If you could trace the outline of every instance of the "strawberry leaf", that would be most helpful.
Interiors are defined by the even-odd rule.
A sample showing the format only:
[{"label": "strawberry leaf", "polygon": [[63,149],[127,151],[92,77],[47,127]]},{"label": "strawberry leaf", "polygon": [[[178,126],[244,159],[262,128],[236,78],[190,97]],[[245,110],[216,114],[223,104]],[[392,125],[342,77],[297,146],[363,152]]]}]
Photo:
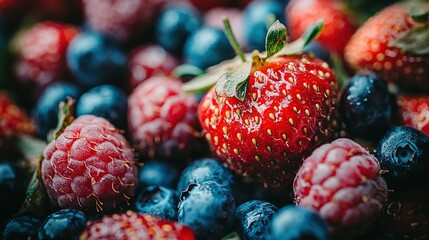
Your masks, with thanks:
[{"label": "strawberry leaf", "polygon": [[268,31],[267,36],[266,34],[265,46],[267,53],[267,58],[271,57],[272,56],[276,53],[280,51],[286,44],[287,30],[285,26],[277,20],[271,25],[271,26]]},{"label": "strawberry leaf", "polygon": [[412,6],[408,9],[408,13],[415,22],[420,23],[427,23],[429,19],[429,13],[428,9],[424,8],[425,7]]},{"label": "strawberry leaf", "polygon": [[231,71],[227,72],[221,76],[218,80],[215,88],[215,92],[217,97],[237,97],[238,99],[243,100],[246,94],[247,88],[247,81],[250,75],[252,67],[252,62],[245,62],[240,66]]},{"label": "strawberry leaf", "polygon": [[74,105],[75,101],[73,99],[69,98],[67,102],[62,102],[59,104],[58,121],[56,129],[55,129],[49,133],[48,138],[49,141],[57,139],[64,131],[66,127],[72,123],[74,119]]},{"label": "strawberry leaf", "polygon": [[422,55],[429,54],[429,24],[425,24],[420,26],[415,27],[409,31],[403,36],[391,43],[390,45],[401,49],[408,53],[419,55]]},{"label": "strawberry leaf", "polygon": [[189,64],[182,64],[174,69],[171,75],[177,78],[180,78],[188,76],[195,76],[193,77],[199,76],[205,73],[204,70],[201,69],[193,65]]}]

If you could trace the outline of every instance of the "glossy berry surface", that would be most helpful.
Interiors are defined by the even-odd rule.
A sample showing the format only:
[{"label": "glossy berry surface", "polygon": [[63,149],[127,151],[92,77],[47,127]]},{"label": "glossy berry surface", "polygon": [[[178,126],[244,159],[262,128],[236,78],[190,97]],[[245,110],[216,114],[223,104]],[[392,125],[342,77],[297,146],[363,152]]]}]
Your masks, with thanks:
[{"label": "glossy berry surface", "polygon": [[232,187],[233,183],[233,176],[231,171],[227,168],[220,162],[215,159],[209,158],[198,160],[192,163],[182,172],[177,188],[178,191],[181,192],[186,190],[190,184],[200,184],[209,181],[214,181],[220,184],[228,187]]},{"label": "glossy berry surface", "polygon": [[277,212],[278,208],[271,203],[257,200],[253,200],[244,203],[238,206],[235,213],[236,218],[235,223],[237,232],[243,240],[263,239],[265,234],[265,230],[273,215]]},{"label": "glossy berry surface", "polygon": [[180,169],[173,163],[165,161],[155,160],[145,162],[143,166],[139,168],[139,188],[144,188],[150,186],[159,186],[172,189],[176,188],[180,175]]},{"label": "glossy berry surface", "polygon": [[183,240],[194,240],[195,238],[191,228],[176,222],[163,220],[149,215],[137,213],[128,210],[126,213],[109,215],[104,216],[101,220],[92,222],[89,223],[85,231],[81,234],[80,239],[83,240],[110,239],[122,240],[133,239],[139,239],[156,240],[160,239]]},{"label": "glossy berry surface", "polygon": [[6,240],[29,239],[37,239],[38,235],[39,228],[42,223],[42,221],[36,218],[31,217],[27,216],[24,216],[20,217],[16,217],[11,219],[7,224],[2,234],[3,239]]},{"label": "glossy berry surface", "polygon": [[391,187],[409,186],[413,186],[422,181],[429,172],[429,137],[422,132],[412,127],[398,126],[388,131],[380,141],[375,151],[375,155],[380,162],[382,169],[388,171],[384,174]]},{"label": "glossy berry surface", "polygon": [[219,239],[224,236],[233,224],[235,208],[235,202],[230,190],[227,186],[221,185],[214,181],[209,181],[199,184],[192,184],[181,194],[178,209],[178,219],[180,223],[190,226],[193,230],[197,239],[204,238],[202,239],[212,240]]},{"label": "glossy berry surface", "polygon": [[127,106],[128,108],[127,96],[122,90],[115,86],[105,84],[107,85],[100,85],[93,88],[82,94],[82,95],[77,102],[76,109],[76,116],[88,115],[92,115],[105,118],[110,122],[116,127],[123,130],[127,130]]},{"label": "glossy berry surface", "polygon": [[233,50],[227,38],[222,30],[217,28],[205,26],[194,32],[188,39],[185,44],[184,49],[184,57],[187,62],[201,69],[205,69],[220,62],[231,58],[235,55]]},{"label": "glossy berry surface", "polygon": [[137,184],[137,169],[133,153],[127,141],[107,120],[90,115],[85,115],[76,119],[54,140],[48,144],[44,151],[41,167],[41,174],[43,182],[52,205],[64,208],[72,208],[90,212],[112,210],[126,204],[133,195]]},{"label": "glossy berry surface", "polygon": [[294,190],[296,205],[312,209],[318,212],[323,219],[330,225],[330,229],[333,234],[339,238],[349,238],[363,233],[368,230],[382,209],[387,197],[387,186],[384,180],[380,176],[380,165],[376,158],[358,144],[349,139],[343,138],[339,138],[331,143],[325,144],[316,149],[305,161],[296,175],[294,182]]},{"label": "glossy berry surface", "polygon": [[392,121],[392,106],[386,82],[373,73],[369,72],[363,72],[352,77],[341,93],[340,104],[340,110],[348,132],[352,135],[358,137],[380,137],[389,127]]},{"label": "glossy berry surface", "polygon": [[70,98],[76,101],[79,97],[81,93],[80,88],[76,85],[72,83],[64,82],[60,82],[53,84],[49,85],[44,91],[38,100],[35,107],[33,112],[33,116],[36,121],[39,136],[46,138],[49,131],[57,126],[58,120],[59,104],[62,102],[66,103],[69,97]]},{"label": "glossy berry surface", "polygon": [[292,206],[286,206],[282,208],[273,216],[271,221],[267,227],[265,235],[265,240],[284,240],[307,239],[327,240],[331,238],[330,237],[327,224],[317,213],[311,210],[305,208]]},{"label": "glossy berry surface", "polygon": [[72,41],[67,50],[67,64],[76,80],[78,84],[83,87],[88,88],[103,84],[119,82],[125,78],[127,66],[127,59],[119,44],[119,43],[108,37],[94,32],[83,32],[76,36]]},{"label": "glossy berry surface", "polygon": [[16,164],[6,161],[0,161],[0,210],[1,214],[0,217],[0,221],[5,220],[10,217],[18,211],[24,199],[27,185],[28,181],[26,177],[23,169]]},{"label": "glossy berry surface", "polygon": [[85,229],[87,221],[86,217],[81,211],[72,209],[64,209],[51,214],[48,216],[42,224],[39,230],[38,237],[39,240],[70,239],[77,239],[81,232]]},{"label": "glossy berry surface", "polygon": [[147,214],[157,217],[161,219],[170,220],[177,220],[177,208],[179,200],[178,195],[176,191],[164,187],[156,186],[149,186],[141,191],[134,204],[134,208],[136,212]]},{"label": "glossy berry surface", "polygon": [[156,38],[159,45],[168,51],[177,55],[179,55],[182,53],[184,44],[191,34],[196,31],[201,27],[202,23],[202,18],[198,10],[194,8],[191,4],[182,2],[183,3],[174,3],[167,6],[162,12],[159,17],[157,21],[156,28]]},{"label": "glossy berry surface", "polygon": [[285,17],[284,15],[286,4],[284,1],[269,0],[256,0],[250,3],[244,10],[243,15],[243,23],[245,23],[243,27],[244,35],[245,40],[248,45],[249,49],[256,49],[261,51],[265,49],[265,37],[270,26],[269,21],[273,22],[278,19],[281,23],[285,23]]}]

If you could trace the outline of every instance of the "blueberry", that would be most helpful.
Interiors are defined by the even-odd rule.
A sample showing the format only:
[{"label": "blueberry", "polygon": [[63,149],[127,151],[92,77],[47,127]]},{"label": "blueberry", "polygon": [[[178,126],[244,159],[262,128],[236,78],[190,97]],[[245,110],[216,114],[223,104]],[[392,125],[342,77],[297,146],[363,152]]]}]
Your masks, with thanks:
[{"label": "blueberry", "polygon": [[0,221],[9,218],[10,216],[18,211],[25,197],[26,188],[28,183],[24,170],[17,165],[13,163],[5,161],[0,161]]},{"label": "blueberry", "polygon": [[140,193],[134,205],[135,211],[152,215],[163,219],[170,220],[177,220],[177,206],[179,201],[177,191],[158,186],[149,186]]},{"label": "blueberry", "polygon": [[265,38],[270,24],[269,23],[278,20],[285,25],[285,11],[286,3],[281,1],[269,0],[257,0],[251,2],[244,10],[244,36],[249,48],[252,49],[256,49],[261,51],[265,49]]},{"label": "blueberry", "polygon": [[7,224],[4,230],[3,235],[3,239],[6,240],[32,239],[37,239],[37,235],[42,221],[36,218],[25,216],[20,217],[12,218]]},{"label": "blueberry", "polygon": [[271,221],[268,225],[266,229],[265,236],[266,240],[290,240],[309,239],[326,240],[330,239],[328,230],[328,226],[324,220],[315,212],[311,210],[305,208],[288,205],[279,210],[273,217]]},{"label": "blueberry", "polygon": [[243,240],[252,240],[263,239],[265,232],[266,225],[269,223],[272,217],[277,211],[277,207],[272,204],[268,202],[256,200],[252,200],[244,203],[237,207],[235,215],[236,217],[236,230],[237,232]]},{"label": "blueberry", "polygon": [[189,226],[193,229],[196,239],[217,240],[226,234],[230,229],[234,221],[235,205],[234,198],[229,188],[214,181],[209,181],[199,184],[192,184],[181,194],[178,209],[178,218],[179,222]]},{"label": "blueberry", "polygon": [[158,19],[156,25],[155,29],[156,33],[156,38],[159,44],[165,49],[170,52],[174,54],[180,55],[182,52],[184,44],[191,34],[200,28],[202,24],[202,19],[200,14],[197,9],[196,10],[192,4],[181,2],[183,3],[174,3],[169,5],[163,10]]},{"label": "blueberry", "polygon": [[380,161],[381,169],[388,171],[383,175],[392,187],[410,186],[421,181],[415,181],[420,178],[424,180],[425,175],[429,174],[429,137],[422,132],[411,127],[399,126],[388,131],[380,141],[374,152],[376,158]]},{"label": "blueberry", "polygon": [[188,39],[185,44],[184,51],[184,56],[187,62],[201,69],[205,69],[227,59],[233,58],[235,54],[226,36],[222,30],[214,27],[205,26],[193,33]]},{"label": "blueberry", "polygon": [[81,92],[79,88],[75,84],[63,82],[59,82],[51,85],[46,88],[43,93],[38,100],[33,112],[33,116],[36,121],[38,129],[38,133],[41,137],[45,138],[50,130],[55,128],[57,126],[59,106],[60,102],[67,102],[68,98],[76,100],[79,98]]},{"label": "blueberry", "polygon": [[88,88],[103,84],[117,82],[123,79],[126,75],[127,63],[127,57],[121,49],[119,43],[112,39],[99,33],[91,32],[82,32],[72,40],[67,50],[67,63],[72,73],[75,77],[77,82],[83,87]]},{"label": "blueberry", "polygon": [[386,82],[371,72],[363,72],[352,77],[341,93],[341,96],[339,104],[341,113],[347,129],[348,133],[355,137],[370,138],[377,138],[381,137],[391,124],[392,118],[392,106]]},{"label": "blueberry", "polygon": [[233,176],[232,172],[218,161],[214,159],[209,158],[205,158],[196,161],[189,165],[182,173],[177,188],[178,192],[182,192],[192,183],[200,184],[209,181],[215,181],[220,184],[232,187],[233,183]]},{"label": "blueberry", "polygon": [[115,86],[106,84],[92,88],[83,94],[78,101],[76,107],[76,112],[77,116],[89,114],[108,119],[112,124],[121,129],[127,129],[127,106],[128,108],[127,96],[122,90]]},{"label": "blueberry", "polygon": [[79,239],[79,234],[86,228],[87,219],[85,215],[81,211],[73,209],[63,209],[48,216],[42,224],[39,230],[38,237],[39,240],[58,239]]},{"label": "blueberry", "polygon": [[328,51],[317,41],[313,41],[307,45],[303,50],[303,51],[308,52],[313,54],[318,58],[322,60],[330,65],[332,64],[329,51]]},{"label": "blueberry", "polygon": [[139,187],[142,188],[152,185],[155,186],[160,186],[168,188],[175,189],[180,175],[180,171],[178,167],[174,164],[164,161],[154,160],[145,163],[139,170]]}]

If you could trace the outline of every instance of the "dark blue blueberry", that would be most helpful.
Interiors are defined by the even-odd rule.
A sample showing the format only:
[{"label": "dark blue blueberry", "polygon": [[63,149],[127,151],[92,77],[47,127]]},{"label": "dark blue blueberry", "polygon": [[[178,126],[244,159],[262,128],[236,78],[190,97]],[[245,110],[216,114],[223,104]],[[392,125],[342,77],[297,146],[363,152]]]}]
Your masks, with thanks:
[{"label": "dark blue blueberry", "polygon": [[124,79],[126,75],[127,63],[127,57],[121,49],[119,43],[108,37],[94,32],[82,32],[73,39],[67,50],[67,63],[77,82],[83,87],[88,88],[103,84],[118,82]]},{"label": "dark blue blueberry", "polygon": [[226,234],[230,229],[234,221],[235,205],[234,198],[229,188],[214,181],[209,181],[199,184],[192,184],[181,194],[178,209],[178,218],[179,222],[191,227],[195,233],[196,239],[217,240]]},{"label": "dark blue blueberry", "polygon": [[43,93],[38,100],[33,112],[33,116],[36,121],[38,129],[38,133],[41,137],[45,138],[50,130],[56,128],[58,120],[59,104],[62,102],[67,102],[68,98],[76,100],[79,98],[81,92],[79,88],[75,84],[63,82],[59,83],[55,83],[49,86],[45,89]]},{"label": "dark blue blueberry", "polygon": [[201,27],[202,23],[202,19],[200,14],[196,8],[192,4],[181,2],[183,3],[174,3],[169,5],[163,10],[158,19],[156,25],[156,38],[159,44],[165,49],[170,52],[174,54],[180,55],[182,52],[186,41],[190,35]]},{"label": "dark blue blueberry", "polygon": [[240,236],[242,240],[256,240],[264,238],[265,230],[267,225],[270,221],[273,215],[277,212],[278,208],[272,204],[268,202],[256,200],[252,200],[244,203],[237,207],[235,215],[236,217],[236,231]]},{"label": "dark blue blueberry", "polygon": [[330,65],[332,64],[330,54],[318,41],[312,41],[311,43],[306,46],[303,50],[303,51],[308,52],[313,54],[318,58],[322,60]]},{"label": "dark blue blueberry", "polygon": [[268,29],[271,25],[269,23],[278,20],[285,25],[285,11],[286,3],[281,1],[269,0],[257,0],[252,2],[244,9],[243,24],[244,37],[250,49],[265,50],[265,39]]},{"label": "dark blue blueberry", "polygon": [[121,129],[127,129],[127,106],[128,108],[127,96],[122,90],[115,86],[106,84],[99,86],[93,88],[83,94],[78,101],[76,107],[76,112],[77,116],[89,114],[108,119],[112,124]]},{"label": "dark blue blueberry", "polygon": [[273,217],[266,229],[265,236],[266,240],[303,240],[307,239],[322,240],[326,240],[330,239],[328,230],[328,226],[324,220],[315,212],[305,208],[289,205],[279,210]]},{"label": "dark blue blueberry", "polygon": [[63,240],[70,239],[79,239],[80,234],[86,228],[87,219],[85,215],[81,211],[73,209],[63,209],[48,216],[40,227],[38,235],[38,240],[63,239]]},{"label": "dark blue blueberry", "polygon": [[186,42],[184,49],[184,56],[186,61],[191,64],[201,69],[205,69],[227,59],[233,58],[235,54],[223,30],[216,28],[207,26],[203,27],[192,34]]},{"label": "dark blue blueberry", "polygon": [[13,163],[5,161],[0,161],[0,221],[8,218],[12,215],[16,213],[19,209],[24,199],[28,181],[27,180],[25,173],[19,166]]},{"label": "dark blue blueberry", "polygon": [[370,72],[363,72],[352,77],[341,93],[340,103],[340,112],[346,125],[347,132],[353,136],[367,138],[378,138],[382,136],[389,127],[392,121],[392,108],[387,85],[385,81],[374,74]]},{"label": "dark blue blueberry", "polygon": [[196,161],[192,163],[182,172],[178,185],[177,189],[179,193],[183,191],[192,183],[200,184],[209,181],[215,181],[221,184],[232,188],[233,182],[233,176],[232,172],[218,161],[214,159],[209,158],[205,158]]},{"label": "dark blue blueberry", "polygon": [[[383,175],[388,182],[389,186],[395,187],[408,186],[412,186],[419,182],[429,174],[429,137],[422,132],[412,127],[398,126],[388,131],[380,141],[374,152],[376,158],[380,161],[381,169],[388,171]],[[420,181],[415,181],[419,179]]]},{"label": "dark blue blueberry", "polygon": [[170,220],[177,220],[177,207],[179,199],[176,191],[166,188],[158,186],[149,186],[140,193],[134,205],[135,211],[152,215],[163,219]]},{"label": "dark blue blueberry", "polygon": [[179,180],[180,172],[179,168],[174,164],[165,161],[153,160],[154,161],[145,162],[143,166],[139,170],[139,187],[142,188],[153,185],[154,186],[160,186],[172,189],[176,188],[178,180]]},{"label": "dark blue blueberry", "polygon": [[3,235],[3,240],[18,240],[33,239],[33,240],[37,239],[37,237],[40,225],[41,225],[42,221],[38,219],[26,216],[24,216],[20,217],[12,218],[7,224],[4,230]]}]

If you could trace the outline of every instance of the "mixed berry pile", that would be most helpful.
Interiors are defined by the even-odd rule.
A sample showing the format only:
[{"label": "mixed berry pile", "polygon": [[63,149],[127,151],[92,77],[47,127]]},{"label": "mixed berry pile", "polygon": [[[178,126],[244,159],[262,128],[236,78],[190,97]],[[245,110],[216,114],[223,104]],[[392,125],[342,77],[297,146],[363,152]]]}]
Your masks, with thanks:
[{"label": "mixed berry pile", "polygon": [[0,0],[0,239],[89,239],[268,240],[429,239],[429,103],[429,0],[396,1],[392,0],[184,0],[178,1],[156,0]]}]

